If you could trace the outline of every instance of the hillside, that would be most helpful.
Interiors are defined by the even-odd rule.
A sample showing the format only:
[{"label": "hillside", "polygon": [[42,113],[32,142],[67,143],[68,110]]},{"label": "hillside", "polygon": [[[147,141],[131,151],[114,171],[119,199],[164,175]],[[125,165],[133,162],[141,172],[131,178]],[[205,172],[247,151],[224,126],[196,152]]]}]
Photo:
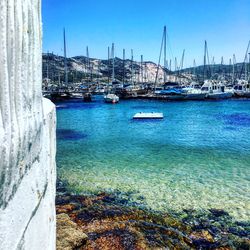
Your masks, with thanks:
[{"label": "hillside", "polygon": [[[99,80],[100,81],[106,81],[111,80],[112,72],[112,60],[104,60],[92,58],[88,59],[84,56],[75,56],[77,57],[68,58],[67,61],[68,72],[69,78],[69,82],[83,82]],[[154,82],[156,74],[157,68],[157,64],[149,61],[145,62],[144,61],[142,67],[140,62],[133,62],[133,66],[131,60],[126,59],[123,63],[122,59],[115,57],[115,80],[123,82],[123,74],[126,82],[137,82],[137,81],[141,82],[143,77],[143,81]],[[60,81],[64,81],[64,59],[62,56],[58,56],[51,54],[43,54],[43,79],[48,79],[53,82],[58,82],[60,77]],[[158,79],[160,82],[163,81],[163,68],[159,67]],[[133,70],[133,80],[132,77],[132,68]]]},{"label": "hillside", "polygon": [[[67,61],[69,83],[76,82],[90,82],[95,81],[106,82],[111,81],[112,71],[112,60],[106,60],[91,58],[89,60],[84,56],[75,56],[77,57],[68,58]],[[142,67],[140,62],[133,62],[127,59],[123,63],[123,59],[115,57],[115,80],[119,82],[123,82],[123,75],[124,77],[124,82],[155,82],[155,80],[157,69],[157,64],[150,61],[143,62]],[[64,57],[48,53],[50,54],[43,54],[43,79],[48,79],[49,82],[64,82]],[[167,76],[167,81],[175,81],[179,78],[188,79],[197,79],[202,82],[204,74],[204,65],[193,68],[187,68],[179,71],[173,72],[166,70]],[[213,78],[215,79],[223,77],[229,80],[232,77],[233,65],[222,65],[218,64],[205,67],[205,78]],[[244,75],[245,68],[243,63],[239,63],[235,65],[235,77],[243,77]],[[164,70],[160,65],[158,75],[158,82],[163,83],[164,79]],[[250,68],[248,64],[247,68],[250,73]]]}]

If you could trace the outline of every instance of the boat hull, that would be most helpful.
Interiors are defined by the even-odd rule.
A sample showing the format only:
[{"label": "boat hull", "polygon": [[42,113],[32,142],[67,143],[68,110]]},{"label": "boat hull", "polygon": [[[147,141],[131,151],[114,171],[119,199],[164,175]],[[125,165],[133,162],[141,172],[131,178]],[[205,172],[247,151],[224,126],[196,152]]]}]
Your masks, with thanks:
[{"label": "boat hull", "polygon": [[205,93],[188,93],[184,95],[186,97],[183,97],[187,100],[204,100],[206,98],[207,94]]},{"label": "boat hull", "polygon": [[235,91],[234,93],[236,97],[246,98],[250,98],[250,90],[249,92],[247,91],[248,92],[242,91]]},{"label": "boat hull", "polygon": [[184,100],[185,96],[183,95],[165,95],[165,98],[168,100]]},{"label": "boat hull", "polygon": [[207,97],[209,99],[224,99],[231,98],[233,94],[234,93],[228,92],[223,92],[221,93],[209,93]]}]

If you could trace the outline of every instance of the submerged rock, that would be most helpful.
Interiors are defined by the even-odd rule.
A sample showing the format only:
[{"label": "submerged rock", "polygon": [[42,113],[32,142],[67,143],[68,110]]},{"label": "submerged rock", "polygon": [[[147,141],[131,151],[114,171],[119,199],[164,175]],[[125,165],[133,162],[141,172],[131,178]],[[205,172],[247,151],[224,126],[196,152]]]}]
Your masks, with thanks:
[{"label": "submerged rock", "polygon": [[72,250],[83,245],[88,237],[85,233],[83,233],[81,229],[78,228],[77,224],[73,222],[67,214],[63,213],[57,215],[57,250]]},{"label": "submerged rock", "polygon": [[[58,236],[58,240],[66,247],[72,247],[60,249],[80,249],[84,250],[101,249],[113,250],[154,249],[250,249],[250,245],[249,238],[245,230],[248,226],[248,223],[233,224],[230,217],[227,213],[221,210],[211,210],[206,213],[200,214],[196,211],[184,211],[185,215],[179,217],[176,215],[165,213],[161,213],[136,206],[114,194],[102,193],[90,196],[80,195],[71,195],[66,192],[57,196],[56,205],[57,212],[62,225],[63,219],[74,228],[69,230],[75,230],[79,233],[73,233],[74,237],[71,239],[71,233],[62,233]],[[64,217],[67,212],[68,218]],[[63,217],[59,217],[62,213]]]}]

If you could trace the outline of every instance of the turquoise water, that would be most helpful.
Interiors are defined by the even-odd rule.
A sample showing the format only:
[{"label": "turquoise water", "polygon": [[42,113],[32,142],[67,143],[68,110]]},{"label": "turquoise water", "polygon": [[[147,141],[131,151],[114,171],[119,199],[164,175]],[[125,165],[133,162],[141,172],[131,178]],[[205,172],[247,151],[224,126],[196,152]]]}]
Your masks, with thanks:
[{"label": "turquoise water", "polygon": [[[94,193],[102,191],[111,192],[118,192],[122,196],[128,195],[132,201],[137,202],[155,210],[180,212],[184,209],[191,209],[202,210],[211,208],[224,209],[234,218],[238,220],[250,220],[250,100],[170,102],[135,100],[122,101],[116,105],[103,104],[102,97],[95,97],[96,101],[91,103],[84,103],[80,101],[70,101],[57,103],[57,120],[58,124],[57,157],[58,174],[61,179],[66,180],[76,191],[86,193]],[[146,112],[156,111],[164,113],[165,119],[158,121],[135,121],[131,119],[134,114],[141,111]]]}]

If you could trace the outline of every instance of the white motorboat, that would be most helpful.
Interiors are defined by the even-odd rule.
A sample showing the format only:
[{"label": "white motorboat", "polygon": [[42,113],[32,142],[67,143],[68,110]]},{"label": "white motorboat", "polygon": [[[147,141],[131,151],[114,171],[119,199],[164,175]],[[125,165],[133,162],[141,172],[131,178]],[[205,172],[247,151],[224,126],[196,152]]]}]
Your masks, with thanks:
[{"label": "white motorboat", "polygon": [[193,82],[187,87],[182,89],[186,92],[183,94],[185,99],[188,100],[201,100],[205,99],[208,93],[208,91],[202,90],[201,89],[199,85],[197,83]]},{"label": "white motorboat", "polygon": [[163,119],[164,116],[163,113],[151,112],[147,113],[143,112],[138,112],[140,113],[136,113],[133,117],[133,119]]},{"label": "white motorboat", "polygon": [[107,103],[118,103],[119,101],[119,97],[117,95],[113,94],[112,94],[108,93],[110,94],[104,95],[104,101]]},{"label": "white motorboat", "polygon": [[250,95],[250,83],[249,83],[245,80],[238,80],[238,81],[234,87],[234,94],[238,97],[248,97],[249,99]]},{"label": "white motorboat", "polygon": [[233,94],[233,92],[231,91],[227,91],[225,85],[221,82],[218,83],[218,82],[211,80],[206,80],[203,85],[201,89],[203,91],[208,91],[207,98],[212,99],[224,99],[231,98]]}]

